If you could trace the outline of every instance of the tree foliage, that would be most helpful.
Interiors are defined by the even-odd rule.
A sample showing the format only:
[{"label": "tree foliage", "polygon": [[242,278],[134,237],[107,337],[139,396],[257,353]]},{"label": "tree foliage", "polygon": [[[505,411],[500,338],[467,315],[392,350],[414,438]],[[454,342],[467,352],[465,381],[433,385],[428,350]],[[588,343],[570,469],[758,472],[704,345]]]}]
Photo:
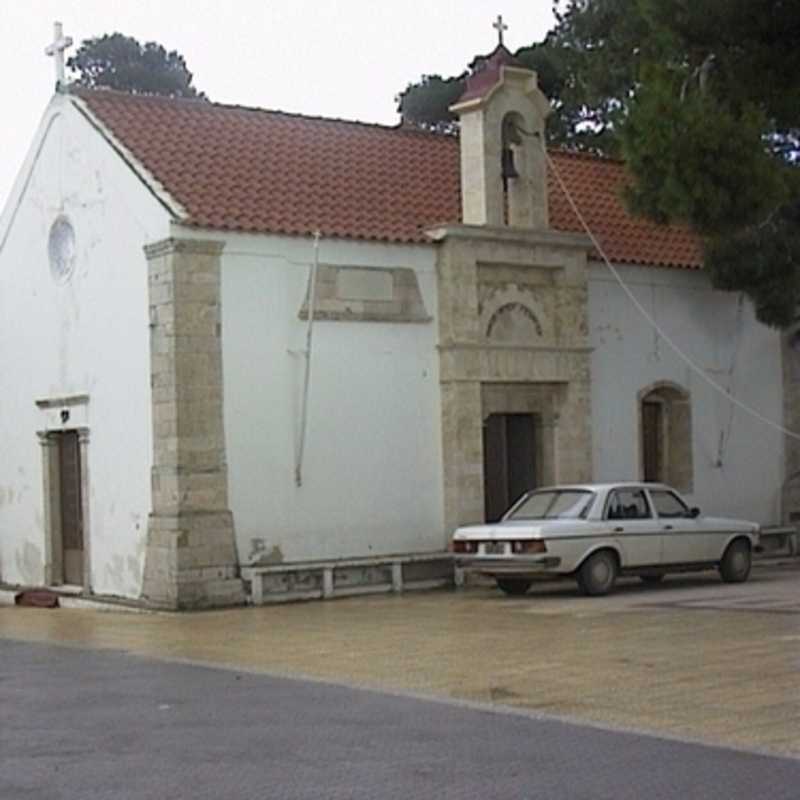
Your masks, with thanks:
[{"label": "tree foliage", "polygon": [[621,151],[635,180],[627,196],[632,209],[658,220],[686,222],[703,237],[707,267],[717,287],[746,292],[753,300],[759,320],[771,325],[785,327],[795,319],[800,301],[800,232],[797,225],[800,208],[800,170],[798,166],[800,119],[800,50],[795,46],[800,34],[800,3],[796,0],[627,0],[645,25],[652,48],[637,66],[637,82],[618,127]]},{"label": "tree foliage", "polygon": [[452,132],[456,127],[457,116],[448,110],[457,100],[465,90],[467,72],[458,76],[443,78],[439,75],[425,75],[416,83],[411,83],[395,98],[403,121],[430,130],[442,132]]},{"label": "tree foliage", "polygon": [[706,262],[718,289],[746,291],[752,301],[759,319],[775,326],[786,327],[796,319],[797,301],[800,296],[800,200],[796,197],[791,201],[779,206],[772,215],[759,224],[750,225],[731,235],[710,238],[706,248]]},{"label": "tree foliage", "polygon": [[140,43],[134,38],[117,33],[85,40],[73,56],[68,59],[67,65],[77,76],[74,83],[87,88],[108,88],[135,94],[160,95],[173,97],[206,98],[192,84],[193,77],[182,55],[175,51],[167,51],[162,45],[155,42]]},{"label": "tree foliage", "polygon": [[766,218],[785,197],[784,166],[771,155],[765,143],[764,132],[769,124],[763,112],[750,103],[737,114],[728,104],[709,93],[689,93],[681,98],[681,87],[669,70],[654,70],[644,80],[620,129],[621,142],[628,166],[638,180],[627,195],[633,209],[662,222],[675,218],[686,221],[703,234],[730,234],[751,223]]},{"label": "tree foliage", "polygon": [[[623,99],[627,96],[635,82],[635,60],[631,54],[641,30],[640,21],[627,13],[628,0],[607,0],[600,4],[586,2],[581,14],[570,12],[558,16],[558,23],[543,41],[520,48],[513,56],[523,65],[537,72],[540,88],[550,100],[555,112],[548,118],[548,138],[551,143],[613,154],[617,146],[613,133],[614,121],[623,108]],[[464,90],[466,79],[477,58],[467,71],[455,77],[424,76],[417,82],[410,83],[396,98],[399,112],[404,123],[417,125],[434,130],[452,130],[457,127],[455,118],[448,109]]]},{"label": "tree foliage", "polygon": [[[539,74],[540,85],[555,107],[547,125],[550,143],[623,156],[634,179],[625,197],[631,209],[663,223],[685,222],[703,238],[708,271],[717,287],[746,292],[753,300],[760,321],[782,327],[795,320],[800,299],[800,78],[800,0],[554,0],[556,24],[544,40],[517,51],[516,57]],[[447,111],[451,95],[430,92],[425,78],[398,95],[398,108],[405,121],[435,128],[444,118],[451,129],[455,123]],[[449,79],[436,76],[437,83],[454,88],[467,74]]]}]

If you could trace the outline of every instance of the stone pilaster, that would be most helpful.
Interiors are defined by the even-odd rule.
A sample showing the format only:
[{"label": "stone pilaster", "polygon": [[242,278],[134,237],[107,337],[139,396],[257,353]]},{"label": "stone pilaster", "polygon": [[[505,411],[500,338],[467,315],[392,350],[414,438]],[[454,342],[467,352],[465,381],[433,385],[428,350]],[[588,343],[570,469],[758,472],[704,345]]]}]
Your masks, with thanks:
[{"label": "stone pilaster", "polygon": [[145,247],[148,260],[151,326],[151,371],[153,432],[152,509],[149,519],[142,596],[153,605],[172,608],[197,608],[236,604],[244,601],[236,552],[233,519],[228,503],[224,434],[220,304],[220,259],[223,245],[217,242],[169,239]]},{"label": "stone pilaster", "polygon": [[49,586],[63,582],[63,557],[61,513],[57,439],[50,432],[42,431],[37,434],[42,450],[42,464],[44,511],[43,522],[45,533],[44,583]]}]

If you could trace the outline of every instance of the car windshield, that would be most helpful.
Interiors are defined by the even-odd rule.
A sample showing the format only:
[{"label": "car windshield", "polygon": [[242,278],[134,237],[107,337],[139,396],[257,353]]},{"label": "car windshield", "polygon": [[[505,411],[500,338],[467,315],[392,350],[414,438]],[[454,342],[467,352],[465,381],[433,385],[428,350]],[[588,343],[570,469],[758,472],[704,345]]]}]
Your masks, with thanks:
[{"label": "car windshield", "polygon": [[523,498],[507,515],[506,519],[523,520],[556,519],[574,519],[584,517],[590,508],[594,496],[592,492],[584,490],[571,490],[549,490],[533,492]]}]

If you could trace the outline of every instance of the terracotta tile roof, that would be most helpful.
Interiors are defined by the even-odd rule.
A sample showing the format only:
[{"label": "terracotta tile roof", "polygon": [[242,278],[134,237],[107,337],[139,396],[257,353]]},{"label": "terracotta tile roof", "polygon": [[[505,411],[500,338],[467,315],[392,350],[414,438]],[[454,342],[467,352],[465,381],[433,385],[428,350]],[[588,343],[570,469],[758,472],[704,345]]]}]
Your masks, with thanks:
[{"label": "terracotta tile roof", "polygon": [[[306,235],[318,229],[326,236],[392,242],[426,242],[424,230],[437,224],[460,221],[460,170],[457,138],[410,129],[318,118],[190,100],[135,96],[109,91],[74,91],[97,117],[187,212],[186,225],[241,232]],[[661,227],[627,214],[617,193],[625,178],[622,164],[610,159],[553,151],[553,161],[611,260],[618,262],[690,267],[701,265],[699,242],[686,230],[678,227]],[[565,231],[583,230],[550,176],[550,210],[552,227]]]},{"label": "terracotta tile roof", "polygon": [[[552,160],[575,203],[611,261],[621,263],[692,268],[701,268],[703,260],[700,239],[686,227],[678,225],[663,226],[629,213],[624,206],[620,193],[626,181],[624,164],[620,161],[574,152],[557,151],[551,153]],[[552,173],[549,177],[549,206],[551,226],[564,231],[583,231],[582,227]]]},{"label": "terracotta tile roof", "polygon": [[502,67],[507,65],[514,66],[522,66],[501,43],[490,55],[476,59],[473,63],[473,70],[466,80],[466,87],[464,93],[456,100],[456,105],[483,96],[492,88],[500,82],[501,78]]}]

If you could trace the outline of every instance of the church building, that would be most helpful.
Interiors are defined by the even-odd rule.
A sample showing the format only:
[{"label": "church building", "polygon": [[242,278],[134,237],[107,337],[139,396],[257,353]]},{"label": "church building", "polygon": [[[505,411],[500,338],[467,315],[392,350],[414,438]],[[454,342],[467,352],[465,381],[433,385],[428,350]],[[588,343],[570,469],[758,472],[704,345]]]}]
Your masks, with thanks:
[{"label": "church building", "polygon": [[[780,433],[730,399],[777,423],[798,422],[791,340],[758,323],[746,298],[712,289],[692,233],[630,216],[621,202],[625,166],[616,160],[544,148],[545,121],[551,109],[535,78],[501,46],[485,59],[456,105],[459,136],[187,100],[74,89],[61,83],[41,122],[0,222],[0,583],[13,586],[76,586],[90,594],[142,600],[155,607],[186,608],[240,603],[251,597],[327,594],[442,578],[450,535],[456,525],[496,518],[527,488],[558,483],[644,479],[668,482],[705,512],[771,523],[787,517],[800,460]],[[598,245],[591,240],[570,201],[585,219]]]}]

